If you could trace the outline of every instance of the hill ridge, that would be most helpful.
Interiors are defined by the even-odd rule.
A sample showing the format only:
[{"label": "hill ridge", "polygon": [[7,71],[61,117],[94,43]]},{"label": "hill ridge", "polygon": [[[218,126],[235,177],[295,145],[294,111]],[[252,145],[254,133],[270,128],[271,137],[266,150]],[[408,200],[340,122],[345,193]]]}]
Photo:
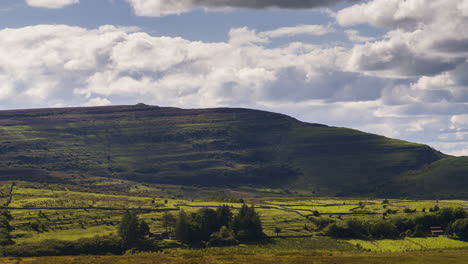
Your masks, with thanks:
[{"label": "hill ridge", "polygon": [[[297,190],[314,195],[370,195],[389,196],[410,195],[420,196],[432,191],[442,195],[468,196],[459,186],[467,186],[465,178],[457,176],[457,182],[449,184],[442,189],[433,187],[425,181],[424,193],[407,186],[418,186],[427,179],[438,183],[443,176],[450,183],[445,163],[450,162],[463,170],[455,175],[463,174],[465,160],[445,155],[428,146],[389,138],[356,130],[303,122],[283,114],[242,108],[185,109],[138,104],[128,106],[84,107],[0,110],[0,179],[9,179],[8,170],[15,168],[27,168],[45,171],[51,175],[62,175],[60,180],[77,181],[77,176],[87,180],[96,177],[106,177],[153,183],[226,187],[273,188]],[[413,175],[428,175],[427,170],[438,172],[425,178]],[[454,195],[450,189],[457,190]]]}]

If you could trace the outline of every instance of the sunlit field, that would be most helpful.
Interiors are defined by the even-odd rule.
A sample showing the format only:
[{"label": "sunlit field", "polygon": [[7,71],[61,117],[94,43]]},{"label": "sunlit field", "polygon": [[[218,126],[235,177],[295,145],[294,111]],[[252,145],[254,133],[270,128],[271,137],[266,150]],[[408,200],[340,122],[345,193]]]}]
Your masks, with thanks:
[{"label": "sunlit field", "polygon": [[[29,183],[17,182],[12,189],[12,194],[8,206],[13,217],[11,224],[14,229],[12,233],[14,243],[37,242],[47,239],[76,240],[80,238],[114,234],[125,209],[139,210],[139,217],[148,223],[153,233],[158,233],[166,231],[161,222],[162,214],[167,211],[175,215],[182,209],[187,212],[194,212],[204,207],[215,208],[226,204],[235,211],[242,206],[241,201],[222,199],[218,197],[207,197],[199,199],[156,196],[150,191],[157,186],[132,185],[125,191],[118,193],[96,193],[71,190],[67,186],[53,185],[36,187]],[[339,222],[355,218],[371,221],[382,219],[382,215],[390,209],[394,212],[385,217],[410,217],[427,214],[432,207],[460,207],[468,209],[468,201],[460,200],[429,200],[425,201],[357,198],[350,199],[301,197],[286,198],[281,197],[246,198],[245,202],[254,205],[260,214],[265,234],[270,237],[291,242],[295,239],[305,239],[299,245],[307,245],[308,250],[322,247],[310,246],[309,239],[323,238],[323,230],[318,227],[315,220],[330,220]],[[367,241],[363,240],[343,240],[328,247],[327,249],[366,250],[376,252],[396,252],[441,249],[468,248],[468,243],[443,236],[423,238],[408,238],[396,240]],[[6,194],[11,188],[11,182],[4,182],[0,190]],[[281,245],[287,245],[282,241]]]}]

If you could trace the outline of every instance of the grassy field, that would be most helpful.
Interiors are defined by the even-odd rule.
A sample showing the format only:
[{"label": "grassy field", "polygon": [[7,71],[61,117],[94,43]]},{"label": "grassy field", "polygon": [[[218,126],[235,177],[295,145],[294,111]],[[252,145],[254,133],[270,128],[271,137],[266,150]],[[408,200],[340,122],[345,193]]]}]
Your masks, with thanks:
[{"label": "grassy field", "polygon": [[[11,192],[11,200],[8,195],[12,182],[3,182],[0,186],[0,190],[4,195],[2,202],[10,201],[8,206],[13,217],[11,224],[14,228],[12,235],[15,243],[36,242],[46,239],[75,240],[85,237],[114,234],[125,209],[140,210],[140,218],[146,221],[154,233],[165,232],[160,219],[166,210],[176,215],[180,209],[190,212],[196,211],[203,207],[215,208],[226,204],[235,210],[241,207],[242,202],[222,201],[219,197],[191,198],[179,198],[175,195],[168,197],[155,195],[154,189],[166,188],[183,192],[180,187],[130,184],[126,192],[98,193],[73,190],[73,186],[54,184],[37,186],[27,182],[17,182]],[[254,195],[244,201],[254,205],[261,216],[265,234],[271,237],[279,237],[288,240],[297,238],[312,239],[321,235],[322,231],[318,228],[313,220],[345,221],[354,217],[371,221],[382,219],[382,215],[389,209],[395,212],[386,217],[411,217],[428,214],[430,207],[460,207],[468,209],[468,201],[460,200],[421,201],[395,199],[386,201],[382,199],[352,198],[312,198],[258,197]],[[468,248],[468,243],[443,237],[432,238],[407,238],[403,240],[387,240],[373,241],[355,240],[341,241],[351,248],[381,252],[399,252],[417,250]],[[281,233],[275,233],[275,228],[281,228]],[[312,216],[318,212],[319,216]]]},{"label": "grassy field", "polygon": [[216,252],[196,251],[185,251],[161,253],[150,253],[122,256],[93,256],[59,257],[23,258],[0,258],[0,263],[5,264],[76,264],[154,264],[164,263],[167,264],[229,264],[233,263],[268,264],[274,263],[283,264],[359,264],[439,264],[443,263],[460,264],[465,264],[468,257],[468,251],[464,250],[456,251],[419,252],[405,253],[388,253],[384,254],[362,253],[350,253],[310,251],[309,252],[287,251],[282,251],[255,253],[248,251],[220,251]]}]

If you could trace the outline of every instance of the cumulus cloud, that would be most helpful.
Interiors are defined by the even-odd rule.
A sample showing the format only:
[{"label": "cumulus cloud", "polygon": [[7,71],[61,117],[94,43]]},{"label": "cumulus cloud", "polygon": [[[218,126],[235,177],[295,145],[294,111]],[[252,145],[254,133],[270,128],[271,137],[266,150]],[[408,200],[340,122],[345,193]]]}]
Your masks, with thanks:
[{"label": "cumulus cloud", "polygon": [[[295,92],[294,100],[298,101],[307,98],[326,98],[332,100],[340,100],[345,97],[345,83],[318,81],[321,77],[332,78],[329,73],[337,70],[346,50],[342,48],[327,48],[299,43],[293,43],[280,48],[268,48],[258,44],[257,35],[271,35],[275,37],[301,33],[290,28],[281,33],[282,29],[273,34],[257,34],[247,28],[231,31],[231,42],[210,43],[190,41],[182,38],[154,37],[131,28],[122,28],[111,26],[104,26],[94,30],[62,25],[40,25],[16,29],[5,29],[0,31],[0,78],[2,86],[0,97],[2,105],[14,103],[19,97],[32,105],[45,105],[68,101],[72,104],[108,103],[117,98],[141,100],[151,103],[198,107],[236,105],[254,105],[257,100],[274,100],[275,86],[292,84],[279,79],[288,80],[289,76],[295,76],[295,82],[301,84]],[[252,45],[241,45],[235,41],[236,37],[250,34]],[[326,96],[316,90],[327,90]],[[306,27],[307,34],[312,31]]]},{"label": "cumulus cloud", "polygon": [[298,25],[300,26],[290,27],[284,27],[269,31],[267,31],[260,33],[260,35],[266,37],[270,38],[289,37],[301,35],[310,35],[319,36],[327,34],[333,32],[334,30],[329,27],[325,27],[321,25]]},{"label": "cumulus cloud", "polygon": [[376,39],[372,37],[362,36],[358,30],[345,30],[345,33],[348,38],[351,42],[359,43],[360,42],[367,42],[375,40]]},{"label": "cumulus cloud", "polygon": [[29,6],[36,7],[44,8],[57,9],[62,8],[66,6],[76,4],[80,2],[80,0],[26,0],[26,2]]},{"label": "cumulus cloud", "polygon": [[347,26],[359,24],[370,24],[379,27],[403,27],[407,28],[416,26],[421,23],[430,22],[434,14],[430,12],[435,10],[434,9],[440,8],[444,9],[441,2],[449,2],[453,0],[447,0],[443,1],[439,0],[411,0],[407,1],[397,0],[372,0],[361,4],[354,5],[339,11],[336,17],[339,24]]},{"label": "cumulus cloud", "polygon": [[261,32],[257,32],[247,27],[237,28],[231,29],[229,33],[229,42],[232,44],[236,44],[269,43],[271,39],[280,38],[292,37],[304,35],[315,36],[321,36],[335,31],[333,28],[320,25],[299,25],[292,27],[284,27],[268,31]]},{"label": "cumulus cloud", "polygon": [[466,16],[466,1],[458,0],[415,0],[411,1],[389,0],[373,0],[365,3],[353,5],[338,12],[336,16],[337,22],[343,26],[350,26],[360,24],[366,24],[387,29],[388,31],[381,39],[363,44],[354,47],[348,66],[349,70],[387,77],[402,78],[428,76],[432,76],[453,70],[468,59],[468,16]]},{"label": "cumulus cloud", "polygon": [[320,7],[327,7],[339,4],[339,3],[354,2],[359,0],[259,0],[255,1],[247,0],[127,0],[131,5],[138,16],[160,16],[184,13],[196,8],[215,9],[235,8],[254,9],[285,8],[283,9],[308,9]]}]

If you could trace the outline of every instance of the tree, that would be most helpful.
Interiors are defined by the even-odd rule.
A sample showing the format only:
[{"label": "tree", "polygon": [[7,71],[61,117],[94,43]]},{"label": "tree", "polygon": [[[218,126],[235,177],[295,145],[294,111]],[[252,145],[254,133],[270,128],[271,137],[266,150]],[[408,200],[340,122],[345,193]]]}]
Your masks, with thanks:
[{"label": "tree", "polygon": [[339,225],[335,222],[331,223],[325,228],[325,234],[328,236],[335,238],[345,238],[347,237],[345,228],[343,226]]},{"label": "tree", "polygon": [[449,231],[455,235],[459,238],[463,240],[468,240],[468,218],[463,218],[465,219],[459,219],[450,225]]},{"label": "tree", "polygon": [[232,227],[238,239],[253,240],[259,239],[259,238],[263,237],[263,231],[259,214],[256,212],[254,207],[248,207],[245,203],[239,211],[238,215],[233,219]]},{"label": "tree", "polygon": [[126,211],[123,216],[118,228],[118,234],[122,239],[126,245],[132,245],[137,239],[137,235],[138,221],[135,213],[134,212]]},{"label": "tree", "polygon": [[393,239],[398,237],[399,233],[397,227],[392,223],[385,221],[379,221],[379,222],[372,224],[370,228],[370,232],[373,238],[376,239]]},{"label": "tree", "polygon": [[369,235],[369,224],[365,222],[361,221],[357,219],[350,219],[346,221],[346,224],[348,232],[349,237],[367,239]]},{"label": "tree", "polygon": [[137,231],[138,239],[145,239],[150,233],[150,229],[148,225],[145,221],[141,220],[138,225]]},{"label": "tree", "polygon": [[212,233],[213,233],[219,230],[221,226],[219,225],[216,211],[212,209],[208,208],[201,208],[197,213],[195,217],[195,222],[197,226],[199,238],[198,240],[203,241],[207,241]]},{"label": "tree", "polygon": [[123,216],[118,228],[118,234],[122,239],[126,246],[131,246],[135,244],[139,240],[143,239],[150,232],[149,227],[145,221],[139,221],[137,214],[134,212],[126,211]]},{"label": "tree", "polygon": [[165,212],[162,217],[162,224],[163,226],[166,230],[166,232],[170,232],[172,228],[175,224],[176,223],[176,219],[175,219],[174,215],[168,212]]},{"label": "tree", "polygon": [[188,217],[184,210],[180,210],[179,214],[176,221],[175,236],[177,240],[184,243],[188,243],[190,242],[189,231],[190,224],[188,218]]},{"label": "tree", "polygon": [[3,246],[7,245],[14,244],[14,243],[10,234],[10,233],[13,229],[9,222],[12,218],[9,214],[8,212],[4,211],[0,217],[0,246]]},{"label": "tree", "polygon": [[224,205],[216,209],[217,219],[217,221],[220,227],[225,226],[227,227],[231,225],[233,216],[231,209],[228,205]]},{"label": "tree", "polygon": [[280,235],[278,234],[282,232],[282,229],[279,227],[275,227],[274,230],[275,234],[276,232],[277,237]]}]

